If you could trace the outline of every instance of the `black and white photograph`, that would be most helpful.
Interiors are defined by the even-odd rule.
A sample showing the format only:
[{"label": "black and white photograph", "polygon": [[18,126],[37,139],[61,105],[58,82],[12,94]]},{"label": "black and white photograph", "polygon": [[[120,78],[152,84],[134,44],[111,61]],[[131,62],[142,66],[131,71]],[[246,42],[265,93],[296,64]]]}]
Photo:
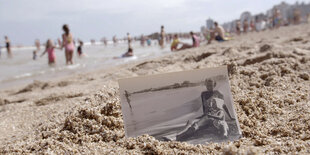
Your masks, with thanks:
[{"label": "black and white photograph", "polygon": [[119,80],[122,110],[125,127],[126,136],[130,137],[134,137],[145,134],[153,136],[158,140],[167,141],[178,141],[187,142],[193,144],[203,144],[207,142],[221,142],[238,140],[241,136],[241,132],[235,110],[234,109],[232,96],[230,90],[228,75],[226,65],[220,67],[210,68],[156,75],[131,78]]}]

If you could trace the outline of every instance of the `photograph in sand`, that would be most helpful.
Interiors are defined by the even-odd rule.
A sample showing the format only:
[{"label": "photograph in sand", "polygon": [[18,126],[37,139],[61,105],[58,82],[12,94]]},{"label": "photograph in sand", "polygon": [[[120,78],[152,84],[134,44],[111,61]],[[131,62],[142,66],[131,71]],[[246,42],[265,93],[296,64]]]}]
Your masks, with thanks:
[{"label": "photograph in sand", "polygon": [[[103,0],[97,1],[71,0],[58,2],[50,0],[34,0],[28,1],[10,0],[1,2],[0,9],[4,13],[0,14],[0,155],[21,154],[132,154],[184,154],[188,155],[237,154],[310,154],[310,0],[298,0],[273,1],[251,0],[218,1],[214,0],[194,1],[187,0],[177,1],[146,1],[140,0],[120,2]],[[232,114],[232,118],[237,118],[243,137],[233,141],[219,142],[215,141],[196,145],[193,139],[187,141],[177,141],[177,139],[187,140],[196,126],[192,126],[203,113],[201,94],[207,90],[205,83],[206,79],[212,80],[216,98],[209,103],[210,107],[224,102],[219,98],[223,95],[225,106],[230,110],[225,98],[228,97],[226,90],[230,90],[236,115]],[[179,123],[180,129],[175,134],[159,135],[166,132],[150,133],[133,137],[125,134],[129,117],[122,113],[122,101],[147,100],[146,96],[161,96],[151,111],[144,110],[152,106],[139,106],[140,110],[132,104],[133,112],[145,112],[145,115],[138,116],[136,135],[144,130],[155,129],[159,131],[168,127],[159,128],[161,124],[148,117],[170,109],[169,113],[158,118],[171,119],[174,125]],[[152,86],[155,80],[144,82],[132,82],[137,89],[120,90],[118,80],[120,79],[216,67],[226,65],[228,69],[229,89],[223,89],[220,78],[209,74],[198,76],[181,75],[171,80],[158,80],[166,84]],[[194,97],[199,103],[191,109],[184,108],[179,111],[175,104],[188,104]],[[170,117],[185,111],[198,116],[190,118],[182,115],[179,122]],[[232,138],[229,116],[224,107],[225,121],[228,127],[228,139]],[[182,96],[169,100],[169,104],[162,106],[165,98],[177,96],[177,92],[183,92]],[[125,92],[126,96],[121,99],[120,95]],[[141,124],[139,119],[148,119]],[[170,123],[166,119],[161,123]],[[188,133],[180,136],[179,133]]]},{"label": "photograph in sand", "polygon": [[202,144],[208,142],[216,142],[233,141],[241,137],[241,133],[236,114],[234,109],[228,79],[227,66],[204,69],[163,74],[158,75],[125,79],[119,80],[121,99],[122,110],[124,118],[126,136],[133,137],[145,134],[149,134],[159,140],[168,141],[183,141],[194,144]]}]

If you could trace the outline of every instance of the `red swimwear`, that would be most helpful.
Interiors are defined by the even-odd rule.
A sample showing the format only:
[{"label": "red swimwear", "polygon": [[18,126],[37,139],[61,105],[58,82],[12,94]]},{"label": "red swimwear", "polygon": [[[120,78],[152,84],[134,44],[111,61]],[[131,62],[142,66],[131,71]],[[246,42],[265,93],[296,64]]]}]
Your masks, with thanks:
[{"label": "red swimwear", "polygon": [[199,47],[200,43],[200,39],[195,35],[194,34],[192,40],[193,38],[193,47]]},{"label": "red swimwear", "polygon": [[74,50],[74,46],[72,36],[68,37],[70,36],[64,35],[64,43],[65,51],[69,52],[73,52]]},{"label": "red swimwear", "polygon": [[54,50],[54,48],[49,48],[47,49],[48,55],[48,59],[49,63],[55,63],[55,58],[56,58]]}]

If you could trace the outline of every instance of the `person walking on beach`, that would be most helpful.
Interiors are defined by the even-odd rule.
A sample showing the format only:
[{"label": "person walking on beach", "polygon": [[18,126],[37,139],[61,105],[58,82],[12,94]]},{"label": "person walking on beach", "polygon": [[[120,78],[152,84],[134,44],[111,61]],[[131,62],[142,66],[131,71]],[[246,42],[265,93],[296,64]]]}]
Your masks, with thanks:
[{"label": "person walking on beach", "polygon": [[140,43],[143,48],[145,45],[145,41],[146,39],[142,33],[140,40]]},{"label": "person walking on beach", "polygon": [[132,39],[129,32],[128,34],[127,32],[127,38],[128,44],[128,48],[131,48],[131,45]]},{"label": "person walking on beach", "polygon": [[114,35],[112,41],[113,39],[113,43],[115,47],[116,46],[118,42],[118,40],[116,36],[117,35]]},{"label": "person walking on beach", "polygon": [[255,23],[254,20],[251,20],[250,23],[250,29],[251,27],[250,31],[252,32],[256,31],[255,27]]},{"label": "person walking on beach", "polygon": [[236,31],[237,35],[240,35],[241,33],[241,25],[240,20],[237,20],[236,25]]},{"label": "person walking on beach", "polygon": [[103,39],[103,42],[106,47],[108,42],[105,36]]},{"label": "person walking on beach", "polygon": [[249,23],[248,25],[248,20],[246,18],[243,22],[243,33],[247,33],[248,31]]},{"label": "person walking on beach", "polygon": [[8,56],[10,59],[12,57],[11,48],[11,44],[9,39],[8,36],[3,37],[5,38],[5,42]]},{"label": "person walking on beach", "polygon": [[41,54],[40,58],[41,57],[46,53],[48,53],[48,64],[51,66],[55,64],[56,62],[56,58],[54,50],[56,48],[53,43],[51,39],[48,39],[47,43],[46,41],[46,46],[45,51]]},{"label": "person walking on beach", "polygon": [[293,12],[293,20],[295,25],[300,24],[301,18],[301,13],[299,9],[295,8]]},{"label": "person walking on beach", "polygon": [[281,13],[279,9],[275,8],[274,11],[272,22],[273,26],[273,28],[279,28],[281,25]]},{"label": "person walking on beach", "polygon": [[215,26],[214,30],[211,32],[211,36],[209,40],[208,39],[208,44],[210,44],[213,39],[218,41],[220,42],[224,41],[224,37],[225,31],[223,27],[217,24],[219,23],[215,22],[214,21],[214,26]]},{"label": "person walking on beach", "polygon": [[162,47],[160,48],[164,48],[164,44],[165,36],[164,26],[162,24],[161,29],[159,41],[159,45]]},{"label": "person walking on beach", "polygon": [[72,61],[74,49],[73,37],[67,24],[65,24],[64,26],[63,24],[63,28],[64,34],[62,36],[63,41],[62,43],[62,47],[61,45],[62,49],[64,46],[65,50],[66,64],[69,65],[69,64],[73,64],[73,61]]}]

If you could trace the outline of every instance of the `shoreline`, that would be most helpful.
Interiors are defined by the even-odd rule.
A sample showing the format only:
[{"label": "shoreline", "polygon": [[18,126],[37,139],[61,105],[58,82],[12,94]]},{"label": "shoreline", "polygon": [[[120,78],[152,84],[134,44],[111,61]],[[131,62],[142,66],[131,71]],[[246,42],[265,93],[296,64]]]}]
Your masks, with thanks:
[{"label": "shoreline", "polygon": [[[263,32],[255,32],[237,37],[233,40],[221,43],[214,42],[210,45],[203,44],[199,47],[144,60],[118,65],[108,69],[100,69],[86,73],[81,73],[77,75],[62,77],[56,80],[35,82],[27,85],[0,91],[0,153],[51,153],[62,154],[68,152],[91,154],[115,153],[127,154],[132,153],[153,153],[158,154],[163,153],[208,154],[213,153],[217,154],[225,152],[270,154],[275,153],[309,153],[309,130],[310,125],[309,100],[310,88],[309,84],[310,64],[310,49],[309,45],[310,39],[310,24],[296,26],[282,27],[277,30],[270,30]],[[128,138],[124,137],[123,121],[120,106],[117,78],[140,76],[210,67],[214,67],[228,64],[230,83],[235,107],[243,136],[240,140],[234,142],[221,144],[211,143],[204,145],[191,145],[186,143],[157,141],[152,137],[145,135],[134,138]]]},{"label": "shoreline", "polygon": [[78,57],[75,54],[74,61],[75,63],[72,65],[65,65],[64,63],[63,50],[56,50],[57,57],[57,61],[55,66],[51,67],[46,64],[46,58],[39,58],[35,60],[30,59],[28,56],[32,55],[32,51],[27,50],[19,52],[14,59],[4,59],[4,61],[0,61],[1,68],[1,72],[3,75],[0,79],[0,90],[14,86],[23,86],[24,84],[28,84],[36,80],[44,81],[53,80],[54,78],[63,77],[74,74],[86,73],[92,71],[113,67],[122,64],[134,61],[145,60],[151,58],[155,58],[162,55],[169,53],[167,47],[163,50],[156,46],[146,47],[141,47],[137,42],[134,47],[135,47],[135,56],[130,58],[118,59],[112,59],[116,56],[122,55],[124,50],[125,52],[128,44],[120,44],[116,47],[112,46],[107,47],[103,46],[90,46],[84,48],[84,57]]}]

